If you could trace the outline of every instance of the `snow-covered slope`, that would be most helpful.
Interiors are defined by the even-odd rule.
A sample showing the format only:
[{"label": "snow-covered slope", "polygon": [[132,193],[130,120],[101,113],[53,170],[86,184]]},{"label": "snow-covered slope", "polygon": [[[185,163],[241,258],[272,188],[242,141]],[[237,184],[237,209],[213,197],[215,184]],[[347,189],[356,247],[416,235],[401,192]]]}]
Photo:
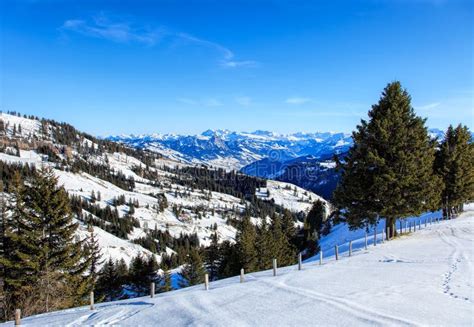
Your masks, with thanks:
[{"label": "snow-covered slope", "polygon": [[[23,164],[54,167],[59,184],[64,186],[70,195],[89,201],[93,192],[101,197],[93,202],[102,208],[109,207],[115,211],[114,200],[122,196],[127,200],[138,201],[139,205],[132,216],[138,220],[140,226],[135,228],[127,235],[127,239],[119,238],[96,226],[94,227],[104,258],[123,259],[127,262],[139,254],[150,255],[150,251],[132,241],[146,236],[146,230],[168,231],[172,237],[178,237],[182,234],[197,234],[201,246],[209,246],[211,233],[217,232],[220,242],[227,240],[233,241],[236,230],[228,220],[238,218],[245,205],[241,199],[226,193],[212,192],[206,189],[192,188],[185,185],[178,179],[187,177],[178,176],[168,168],[185,168],[191,165],[165,158],[160,158],[146,164],[133,156],[117,152],[93,153],[79,154],[72,146],[70,158],[60,151],[64,146],[55,141],[52,126],[44,129],[50,131],[46,137],[59,159],[54,163],[48,155],[38,153],[35,143],[39,143],[43,138],[42,121],[0,113],[0,118],[6,126],[6,138],[13,143],[23,142],[24,149],[16,149],[9,147],[4,153],[0,144],[0,161],[11,164]],[[256,195],[261,199],[270,200],[296,213],[308,211],[314,201],[321,198],[313,193],[287,183],[269,181],[266,188],[256,189]],[[106,180],[82,171],[74,172],[70,169],[59,169],[58,160],[81,160],[98,165],[106,165],[114,173],[119,172],[128,178],[133,178],[135,187],[131,190],[122,188]],[[157,174],[153,180],[136,173],[138,166]],[[129,206],[124,204],[117,206],[118,215],[122,218],[129,212]],[[98,145],[91,139],[84,137],[80,142],[90,148],[98,149]],[[159,212],[157,194],[164,196],[168,206]],[[86,233],[86,226],[82,223],[79,236],[84,237]],[[180,213],[176,214],[176,208],[180,208]],[[0,142],[4,135],[0,132]],[[253,221],[258,222],[258,218],[254,217]],[[270,191],[269,197],[266,189]]]},{"label": "snow-covered slope", "polygon": [[[157,134],[145,135],[127,135],[111,136],[107,139],[126,144],[141,149],[148,149],[161,154],[166,157],[189,163],[207,164],[222,168],[239,170],[245,166],[257,161],[267,159],[274,161],[286,161],[300,157],[313,156],[316,160],[325,157],[331,158],[334,154],[344,153],[352,144],[352,137],[349,133],[327,132],[280,134],[268,131],[240,132],[225,130],[208,130],[198,135]],[[430,129],[430,135],[434,138],[443,138],[444,132],[438,129]]]},{"label": "snow-covered slope", "polygon": [[201,163],[229,169],[239,169],[255,161],[267,158],[282,160],[308,155],[320,157],[346,151],[352,143],[350,134],[329,132],[281,134],[266,131],[244,132],[233,132],[226,130],[208,130],[199,135],[183,135],[167,134],[110,136],[108,139],[126,144],[137,148],[148,149],[162,154],[167,157],[190,163]]},{"label": "snow-covered slope", "polygon": [[[474,322],[474,288],[472,279],[474,254],[474,211],[468,211],[456,219],[429,225],[416,232],[368,249],[356,251],[351,258],[343,253],[339,261],[327,257],[322,267],[318,262],[305,263],[301,272],[294,266],[279,269],[275,278],[270,271],[248,274],[244,283],[240,285],[238,277],[231,278],[211,283],[209,292],[202,285],[158,295],[152,299],[146,297],[100,304],[92,311],[84,307],[30,317],[21,322],[26,326],[59,326],[117,324],[124,326],[284,326],[345,326],[368,325],[398,326],[403,325],[472,326]],[[12,326],[11,322],[3,325]]]}]

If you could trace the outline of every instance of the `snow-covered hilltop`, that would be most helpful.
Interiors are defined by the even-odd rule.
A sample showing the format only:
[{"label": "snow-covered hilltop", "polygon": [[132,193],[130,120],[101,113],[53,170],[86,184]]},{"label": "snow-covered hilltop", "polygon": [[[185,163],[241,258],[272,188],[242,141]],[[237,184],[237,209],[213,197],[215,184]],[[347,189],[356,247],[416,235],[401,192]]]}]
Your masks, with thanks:
[{"label": "snow-covered hilltop", "polygon": [[[257,161],[268,159],[281,162],[308,156],[318,159],[323,158],[329,158],[335,154],[344,153],[353,144],[351,134],[346,133],[328,132],[282,134],[267,131],[239,132],[224,130],[208,130],[198,135],[159,134],[143,135],[127,135],[109,136],[107,139],[125,144],[140,149],[147,149],[161,154],[166,157],[189,163],[205,164],[228,169],[234,169],[238,170]],[[433,138],[442,137],[443,131],[436,129],[431,129],[430,134]]]},{"label": "snow-covered hilltop", "polygon": [[[433,325],[444,326],[470,326],[474,323],[473,314],[474,289],[472,285],[474,249],[471,242],[474,238],[474,211],[468,211],[456,219],[429,225],[413,234],[363,250],[358,250],[349,258],[345,252],[337,263],[333,257],[326,258],[322,267],[317,261],[304,264],[301,272],[294,266],[279,269],[276,277],[269,271],[247,274],[244,283],[240,285],[238,276],[211,283],[208,291],[201,285],[157,295],[154,299],[146,297],[100,304],[92,311],[85,307],[34,316],[21,321],[26,326],[60,326],[117,324],[123,326],[186,326],[190,325],[209,326],[280,326],[284,325],[315,326],[323,325],[352,326],[356,325],[405,326]],[[10,322],[3,325],[10,326],[14,323]]]},{"label": "snow-covered hilltop", "polygon": [[[150,239],[146,232],[156,229],[178,240],[184,235],[196,235],[200,245],[209,246],[211,233],[217,232],[220,241],[233,241],[236,231],[232,221],[239,219],[246,208],[251,206],[249,199],[253,196],[259,199],[290,210],[294,213],[304,215],[318,198],[325,201],[317,195],[291,184],[244,177],[231,181],[234,175],[224,172],[216,178],[216,171],[162,157],[154,153],[124,147],[112,142],[101,140],[75,130],[72,126],[34,118],[0,113],[0,120],[4,128],[0,132],[0,164],[15,165],[22,164],[53,167],[59,183],[63,185],[72,198],[81,224],[79,235],[83,238],[87,233],[87,222],[92,222],[104,258],[123,259],[127,262],[139,254],[151,255],[151,251],[143,246]],[[177,252],[168,244],[159,244],[156,254],[158,261],[163,253],[170,255]],[[113,216],[116,212],[118,220],[109,217],[108,210]],[[252,217],[257,224],[261,217]]]},{"label": "snow-covered hilltop", "polygon": [[319,157],[345,152],[352,143],[350,134],[325,132],[321,133],[297,133],[284,135],[266,131],[244,132],[234,132],[226,130],[208,130],[199,135],[154,134],[150,135],[132,135],[112,136],[107,138],[136,148],[147,149],[160,153],[167,157],[191,163],[203,163],[223,168],[238,169],[258,160],[270,157],[274,159],[283,160],[309,155]]}]

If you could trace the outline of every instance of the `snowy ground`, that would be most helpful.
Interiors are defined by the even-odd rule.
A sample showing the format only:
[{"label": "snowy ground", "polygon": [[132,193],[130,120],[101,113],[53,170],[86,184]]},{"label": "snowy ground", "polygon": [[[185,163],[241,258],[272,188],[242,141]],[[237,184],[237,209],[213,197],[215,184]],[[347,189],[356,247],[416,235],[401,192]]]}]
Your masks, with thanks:
[{"label": "snowy ground", "polygon": [[212,283],[209,291],[205,291],[202,285],[158,295],[153,300],[147,297],[109,303],[100,304],[92,311],[85,307],[35,316],[22,321],[25,326],[52,326],[116,324],[124,326],[188,326],[232,326],[331,325],[344,326],[367,325],[415,325],[474,326],[473,254],[474,250],[474,206],[468,211],[456,219],[426,226],[420,230],[392,241],[355,251],[351,258],[344,252],[337,263],[332,256],[327,258],[321,267],[317,261],[306,263],[300,272],[295,266],[279,269],[275,278],[270,271],[248,274],[244,284],[239,283],[238,277],[226,279]]}]

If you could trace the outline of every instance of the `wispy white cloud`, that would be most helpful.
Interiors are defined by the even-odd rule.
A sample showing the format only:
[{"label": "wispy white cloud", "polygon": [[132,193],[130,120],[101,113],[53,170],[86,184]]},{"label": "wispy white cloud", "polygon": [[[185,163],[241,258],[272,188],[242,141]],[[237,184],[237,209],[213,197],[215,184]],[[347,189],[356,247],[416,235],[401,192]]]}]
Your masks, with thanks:
[{"label": "wispy white cloud", "polygon": [[241,61],[227,60],[225,60],[221,62],[221,66],[229,68],[248,67],[256,67],[260,64],[258,62],[249,60]]},{"label": "wispy white cloud", "polygon": [[223,103],[218,99],[213,97],[209,97],[209,98],[200,99],[182,98],[177,98],[176,100],[181,103],[183,104],[195,106],[215,107],[219,107],[223,105]]},{"label": "wispy white cloud", "polygon": [[438,107],[442,104],[439,102],[433,102],[435,103],[430,103],[425,105],[419,106],[415,106],[415,109],[420,110],[422,111],[427,110],[433,109]]},{"label": "wispy white cloud", "polygon": [[221,59],[220,64],[223,67],[231,68],[246,67],[253,67],[258,65],[257,61],[247,60],[239,61],[235,60],[235,54],[228,48],[218,43],[199,38],[189,34],[185,33],[178,33],[175,35],[183,40],[214,49],[221,53],[223,58]]},{"label": "wispy white cloud", "polygon": [[242,96],[240,97],[236,97],[235,100],[239,105],[244,106],[246,107],[251,105],[252,103],[252,99],[250,97],[246,96]]},{"label": "wispy white cloud", "polygon": [[156,44],[163,38],[167,38],[184,41],[196,45],[213,49],[219,53],[221,57],[219,61],[219,66],[227,68],[252,67],[258,66],[258,62],[251,60],[237,60],[234,52],[219,43],[200,38],[190,34],[181,32],[173,32],[163,27],[157,28],[152,28],[139,25],[126,21],[113,21],[103,13],[88,20],[80,19],[71,19],[64,22],[60,29],[63,31],[74,32],[85,36],[103,39],[118,43],[140,43],[152,46]]},{"label": "wispy white cloud", "polygon": [[312,99],[304,97],[291,97],[289,98],[288,98],[284,101],[288,104],[297,105],[307,104],[306,103],[312,102]]},{"label": "wispy white cloud", "polygon": [[223,103],[217,99],[215,98],[208,98],[201,102],[206,106],[209,107],[218,107],[223,105]]},{"label": "wispy white cloud", "polygon": [[86,36],[104,39],[118,43],[132,43],[130,42],[140,43],[152,46],[158,42],[165,32],[159,29],[153,30],[142,27],[138,27],[128,22],[112,22],[105,15],[100,15],[89,21],[77,19],[66,20],[60,29],[75,32]]},{"label": "wispy white cloud", "polygon": [[196,105],[197,103],[198,102],[192,99],[186,98],[178,98],[177,101],[184,104],[191,105]]}]

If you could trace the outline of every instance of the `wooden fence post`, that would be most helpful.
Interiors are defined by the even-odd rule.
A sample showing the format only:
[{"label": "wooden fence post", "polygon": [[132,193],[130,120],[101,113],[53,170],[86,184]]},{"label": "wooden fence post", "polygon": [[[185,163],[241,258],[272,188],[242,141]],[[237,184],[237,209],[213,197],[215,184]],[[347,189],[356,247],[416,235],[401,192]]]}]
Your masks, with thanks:
[{"label": "wooden fence post", "polygon": [[427,226],[427,222],[426,218],[424,222],[425,224],[425,229]]},{"label": "wooden fence post", "polygon": [[399,224],[400,235],[403,233],[402,228],[402,222],[400,219]]},{"label": "wooden fence post", "polygon": [[419,219],[419,224],[418,229],[421,230],[421,219]]},{"label": "wooden fence post", "polygon": [[335,259],[338,260],[338,245],[335,245]]},{"label": "wooden fence post", "polygon": [[323,262],[323,253],[321,249],[320,251],[319,255],[320,253],[319,262],[321,266]]},{"label": "wooden fence post", "polygon": [[15,321],[14,325],[16,326],[20,326],[21,324],[21,309],[16,309],[15,312]]},{"label": "wooden fence post", "polygon": [[94,293],[92,290],[90,293],[90,310],[94,310]]},{"label": "wooden fence post", "polygon": [[352,256],[352,239],[349,243],[349,256]]},{"label": "wooden fence post", "polygon": [[302,256],[301,251],[298,255],[298,270],[301,270],[302,268]]},{"label": "wooden fence post", "polygon": [[153,298],[155,294],[155,283],[153,282],[151,282],[150,287],[150,297]]},{"label": "wooden fence post", "polygon": [[209,290],[209,275],[206,273],[204,277],[205,277],[205,289],[206,291]]},{"label": "wooden fence post", "polygon": [[376,225],[374,228],[374,246],[376,246],[377,242],[377,238]]},{"label": "wooden fence post", "polygon": [[244,269],[243,267],[240,271],[240,283],[243,283],[244,282],[244,278],[245,272],[244,274]]},{"label": "wooden fence post", "polygon": [[368,240],[368,234],[366,230],[365,235],[365,250],[367,250]]},{"label": "wooden fence post", "polygon": [[277,266],[277,260],[275,257],[273,260],[273,276],[276,276]]},{"label": "wooden fence post", "polygon": [[382,243],[384,243],[384,231],[382,228],[381,242]]}]

